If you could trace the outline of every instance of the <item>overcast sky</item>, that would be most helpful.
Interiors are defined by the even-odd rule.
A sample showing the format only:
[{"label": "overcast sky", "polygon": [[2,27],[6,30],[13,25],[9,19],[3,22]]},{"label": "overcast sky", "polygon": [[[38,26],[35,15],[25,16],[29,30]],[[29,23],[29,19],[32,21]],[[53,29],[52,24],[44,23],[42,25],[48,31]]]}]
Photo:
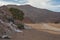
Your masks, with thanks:
[{"label": "overcast sky", "polygon": [[20,5],[25,4],[29,4],[35,7],[39,8],[48,9],[53,11],[60,12],[60,0],[0,0],[0,7],[2,5],[13,4]]}]

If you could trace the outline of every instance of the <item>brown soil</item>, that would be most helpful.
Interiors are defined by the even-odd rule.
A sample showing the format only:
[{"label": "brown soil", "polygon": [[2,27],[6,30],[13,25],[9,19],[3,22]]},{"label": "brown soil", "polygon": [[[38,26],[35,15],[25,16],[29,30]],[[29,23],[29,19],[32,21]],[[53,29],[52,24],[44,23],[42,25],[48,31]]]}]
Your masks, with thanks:
[{"label": "brown soil", "polygon": [[3,40],[60,40],[60,35],[51,34],[47,32],[38,31],[34,29],[30,29],[32,30],[22,30],[25,32],[21,33],[18,33],[14,34],[13,38],[11,39],[0,39]]},{"label": "brown soil", "polygon": [[[47,30],[44,31],[44,30],[39,30],[39,27],[38,28],[36,27],[34,29],[27,30],[27,29],[21,30],[24,31],[22,33],[16,33],[12,37],[11,39],[0,39],[0,40],[60,40],[60,34],[52,34],[52,33],[46,32]],[[50,32],[52,32],[51,30]],[[37,28],[37,29],[36,28]],[[38,30],[37,29],[38,29]]]},{"label": "brown soil", "polygon": [[56,24],[54,23],[50,23],[48,24],[57,28],[60,28],[60,23]]}]

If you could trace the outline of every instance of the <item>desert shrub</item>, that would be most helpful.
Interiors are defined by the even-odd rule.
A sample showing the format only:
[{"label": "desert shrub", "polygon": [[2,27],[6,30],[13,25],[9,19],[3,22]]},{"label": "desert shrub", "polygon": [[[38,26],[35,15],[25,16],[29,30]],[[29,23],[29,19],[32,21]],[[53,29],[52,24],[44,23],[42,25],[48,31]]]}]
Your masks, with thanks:
[{"label": "desert shrub", "polygon": [[21,21],[24,19],[24,15],[23,11],[20,10],[16,8],[10,8],[9,10],[12,14],[14,19],[17,19]]},{"label": "desert shrub", "polygon": [[23,11],[20,10],[16,8],[10,8],[9,10],[12,14],[13,17],[16,21],[16,19],[21,21],[21,24],[17,24],[17,27],[20,29],[24,29],[24,25],[22,23],[23,18],[24,20],[24,15]]},{"label": "desert shrub", "polygon": [[22,24],[17,24],[17,27],[20,29],[24,29],[24,25]]}]

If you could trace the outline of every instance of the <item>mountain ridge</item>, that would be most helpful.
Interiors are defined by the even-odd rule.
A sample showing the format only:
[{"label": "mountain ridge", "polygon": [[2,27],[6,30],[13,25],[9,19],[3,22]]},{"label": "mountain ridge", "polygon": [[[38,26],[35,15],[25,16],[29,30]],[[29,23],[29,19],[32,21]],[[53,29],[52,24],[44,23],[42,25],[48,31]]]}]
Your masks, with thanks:
[{"label": "mountain ridge", "polygon": [[60,21],[60,12],[55,12],[45,9],[36,8],[30,5],[19,5],[21,6],[13,5],[5,5],[9,8],[11,8],[11,7],[19,9],[23,11],[25,15],[24,17],[28,17],[30,19],[35,23],[46,22],[60,22],[59,19]]}]

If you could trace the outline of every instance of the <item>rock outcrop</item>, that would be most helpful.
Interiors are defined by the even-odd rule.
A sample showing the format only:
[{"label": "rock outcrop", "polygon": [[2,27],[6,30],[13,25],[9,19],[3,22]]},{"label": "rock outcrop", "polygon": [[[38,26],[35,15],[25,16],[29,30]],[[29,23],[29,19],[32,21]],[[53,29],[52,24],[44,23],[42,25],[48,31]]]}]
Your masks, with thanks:
[{"label": "rock outcrop", "polygon": [[7,36],[11,35],[16,32],[23,32],[19,30],[18,30],[17,26],[14,24],[13,23],[13,22],[8,19],[13,19],[12,15],[9,10],[8,7],[4,6],[3,6],[1,7],[0,8],[0,36],[9,35]]}]

